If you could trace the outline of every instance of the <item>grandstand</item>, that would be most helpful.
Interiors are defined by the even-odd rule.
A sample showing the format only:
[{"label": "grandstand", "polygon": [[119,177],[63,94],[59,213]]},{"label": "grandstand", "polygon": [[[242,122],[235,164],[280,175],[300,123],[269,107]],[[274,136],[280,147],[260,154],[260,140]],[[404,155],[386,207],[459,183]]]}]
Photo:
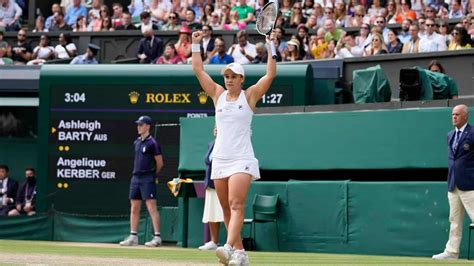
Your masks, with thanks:
[{"label": "grandstand", "polygon": [[[269,92],[259,104],[253,124],[253,141],[263,180],[252,184],[248,202],[257,194],[279,194],[278,229],[271,224],[257,225],[255,247],[259,251],[279,249],[283,251],[430,257],[444,248],[449,228],[449,209],[446,197],[446,133],[451,129],[450,112],[457,104],[466,104],[474,110],[473,44],[474,28],[469,1],[461,1],[460,10],[455,3],[411,1],[408,10],[397,1],[356,1],[357,5],[336,1],[334,6],[306,0],[281,2],[282,18],[279,22],[282,32],[277,76]],[[165,166],[157,184],[162,222],[162,239],[172,245],[195,248],[201,244],[206,235],[201,222],[203,203],[201,182],[204,172],[203,156],[212,131],[214,111],[212,103],[202,91],[191,70],[185,40],[193,28],[215,24],[211,39],[222,37],[228,54],[243,61],[239,47],[240,35],[245,33],[249,46],[265,40],[255,31],[254,19],[264,1],[246,1],[253,11],[235,21],[219,21],[235,1],[191,1],[187,6],[181,1],[143,1],[160,5],[153,7],[129,7],[130,1],[81,1],[89,18],[82,30],[35,30],[37,17],[56,19],[62,11],[68,20],[68,4],[55,13],[51,11],[54,1],[30,1],[25,1],[18,26],[26,30],[26,41],[33,51],[48,36],[53,52],[46,58],[20,58],[8,51],[18,46],[19,31],[0,26],[4,43],[0,42],[0,84],[0,164],[9,164],[12,178],[21,181],[24,167],[38,167],[38,214],[33,217],[0,217],[0,226],[13,226],[11,231],[0,230],[0,238],[84,242],[117,243],[128,231],[129,204],[127,194],[133,156],[129,149],[136,135],[133,120],[140,114],[150,114],[156,122],[152,132],[163,146]],[[67,177],[57,164],[58,158],[104,160],[108,163],[101,173],[101,180]],[[96,143],[58,135],[60,121],[87,121],[100,123]],[[141,57],[143,43],[147,44],[147,27],[154,29],[152,42],[159,39],[162,47],[155,50],[156,58],[145,64]],[[160,56],[167,56],[164,45],[175,43],[176,53],[184,64],[162,65],[155,63]],[[73,57],[83,55],[91,43],[98,47],[93,53],[98,65],[69,65]],[[253,83],[265,72],[265,64],[248,59],[246,85]],[[212,49],[206,44],[206,69],[216,81],[221,82],[220,66],[209,63],[211,57],[221,55],[217,48]],[[181,197],[173,197],[165,183],[177,177],[192,178],[195,184],[183,185]],[[420,50],[396,51],[395,46],[410,46],[413,25],[419,29]],[[143,212],[138,233],[141,241],[151,236],[151,219]],[[444,73],[435,73],[426,69],[435,58],[444,68]],[[129,15],[134,29],[120,31],[124,15]],[[109,15],[91,20],[91,14],[104,8],[109,9]],[[114,23],[108,30],[95,30],[107,17]],[[373,36],[380,36],[385,43],[380,49],[370,43]],[[467,256],[468,240],[465,236],[461,245],[461,258]],[[72,43],[76,51],[64,57],[64,48]],[[170,30],[170,17],[177,15],[179,25]],[[190,9],[196,13],[196,20],[190,21],[186,13]],[[151,14],[151,24],[144,23],[143,12]],[[324,23],[329,20],[335,22],[334,30]],[[246,216],[251,216],[251,206],[247,203]],[[254,60],[259,54],[245,50]],[[204,6],[202,2],[212,3],[212,11]],[[444,48],[432,38],[443,39]],[[238,27],[230,30],[222,26],[229,24]],[[379,19],[384,19],[385,26],[376,25]],[[416,96],[406,101],[406,93]],[[414,80],[405,73],[416,73]],[[70,42],[65,43],[65,35],[70,35]],[[122,6],[123,13],[113,11]],[[465,222],[464,232],[470,231]]]}]

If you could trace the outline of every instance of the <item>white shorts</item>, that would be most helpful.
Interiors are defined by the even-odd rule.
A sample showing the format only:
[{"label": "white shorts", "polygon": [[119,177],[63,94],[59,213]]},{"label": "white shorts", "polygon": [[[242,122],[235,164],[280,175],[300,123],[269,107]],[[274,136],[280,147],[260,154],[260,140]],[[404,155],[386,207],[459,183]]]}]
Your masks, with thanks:
[{"label": "white shorts", "polygon": [[214,222],[224,222],[223,210],[219,202],[219,200],[216,192],[215,189],[209,188],[207,188],[206,191],[205,198],[205,202],[203,216],[202,221],[203,223]]},{"label": "white shorts", "polygon": [[251,175],[253,180],[257,180],[260,179],[260,176],[258,160],[256,158],[248,159],[241,159],[233,160],[216,158],[214,157],[212,161],[211,179],[213,180],[218,179],[222,179],[227,178],[237,173],[243,173]]}]

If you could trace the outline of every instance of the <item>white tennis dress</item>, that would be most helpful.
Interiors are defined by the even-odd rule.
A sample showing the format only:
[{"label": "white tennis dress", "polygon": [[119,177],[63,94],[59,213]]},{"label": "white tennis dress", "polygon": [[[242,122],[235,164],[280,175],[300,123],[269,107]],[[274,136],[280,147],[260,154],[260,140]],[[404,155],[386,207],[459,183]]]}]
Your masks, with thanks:
[{"label": "white tennis dress", "polygon": [[255,157],[251,141],[251,125],[253,113],[246,98],[243,90],[236,101],[227,101],[228,90],[226,90],[218,98],[215,110],[215,115],[217,131],[217,135],[213,152],[213,158],[211,175],[211,179],[227,178],[236,173],[246,173],[252,176],[254,181],[260,178],[258,161]]}]

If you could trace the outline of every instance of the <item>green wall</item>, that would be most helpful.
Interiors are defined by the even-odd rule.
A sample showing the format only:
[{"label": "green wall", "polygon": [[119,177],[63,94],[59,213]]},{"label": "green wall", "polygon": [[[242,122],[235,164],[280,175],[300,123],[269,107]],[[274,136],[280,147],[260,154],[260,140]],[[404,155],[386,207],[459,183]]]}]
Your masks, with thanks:
[{"label": "green wall", "polygon": [[9,166],[10,170],[10,177],[18,181],[22,182],[24,179],[24,169],[27,167],[32,167],[37,169],[38,162],[38,143],[37,139],[29,138],[0,138],[0,164],[5,164]]}]

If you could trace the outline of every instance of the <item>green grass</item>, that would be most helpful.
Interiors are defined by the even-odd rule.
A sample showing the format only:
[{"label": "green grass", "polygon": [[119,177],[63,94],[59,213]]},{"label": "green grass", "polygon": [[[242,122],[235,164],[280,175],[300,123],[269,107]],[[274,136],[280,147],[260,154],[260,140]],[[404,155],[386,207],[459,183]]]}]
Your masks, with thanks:
[{"label": "green grass", "polygon": [[[1,254],[26,254],[31,255],[40,254],[45,255],[78,256],[82,258],[103,258],[148,259],[158,265],[162,262],[181,263],[188,265],[195,263],[211,264],[218,265],[214,252],[204,252],[193,249],[186,249],[174,247],[165,247],[150,249],[131,247],[117,247],[109,245],[87,246],[81,244],[54,242],[0,240],[0,263],[2,259]],[[465,260],[460,260],[448,262],[445,261],[441,262],[434,261],[430,258],[408,257],[378,256],[307,253],[271,252],[249,252],[251,265],[352,265],[356,264],[363,265],[430,265],[463,264],[469,264],[472,262]]]}]

